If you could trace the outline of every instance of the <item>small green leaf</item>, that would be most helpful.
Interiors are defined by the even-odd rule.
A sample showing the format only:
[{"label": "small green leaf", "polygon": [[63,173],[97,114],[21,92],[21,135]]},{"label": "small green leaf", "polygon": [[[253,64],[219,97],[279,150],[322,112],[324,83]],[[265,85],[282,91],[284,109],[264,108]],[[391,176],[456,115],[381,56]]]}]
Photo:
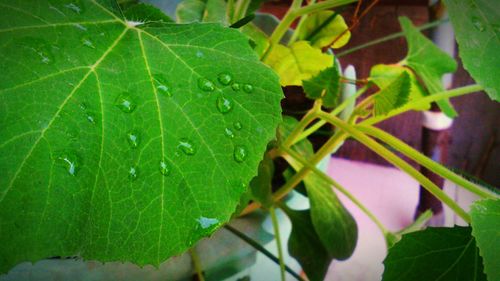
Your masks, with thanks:
[{"label": "small green leaf", "polygon": [[486,277],[483,271],[482,259],[479,255],[479,251],[472,236],[470,227],[462,227],[456,226],[452,228],[428,228],[422,231],[418,231],[403,235],[402,239],[391,248],[384,262],[385,269],[383,275],[383,281],[398,281],[402,280],[409,281],[450,281],[463,280],[486,281]]},{"label": "small green leaf", "polygon": [[340,84],[340,75],[337,68],[333,66],[323,70],[317,75],[308,80],[303,80],[303,87],[307,97],[311,99],[322,99],[324,106],[328,108],[332,108],[336,106],[338,101],[339,96]]},{"label": "small green leaf", "polygon": [[[397,65],[391,65],[379,64],[372,67],[370,73],[370,80],[374,83],[381,89],[382,89],[388,86],[404,72],[408,74],[410,78],[410,90],[408,98],[408,101],[414,101],[422,98],[428,95],[426,91],[420,84],[417,79],[415,75],[411,70],[406,67]],[[430,107],[430,103],[417,108],[419,110],[428,110]]]},{"label": "small green leaf", "polygon": [[180,23],[207,22],[222,23],[220,24],[227,25],[226,4],[224,0],[184,0],[178,4],[176,11],[177,22]]},{"label": "small green leaf", "polygon": [[456,35],[459,48],[459,54],[463,62],[465,68],[477,82],[483,86],[492,100],[500,101],[500,79],[498,79],[498,73],[500,62],[500,12],[498,0],[444,0]]},{"label": "small green leaf", "polygon": [[292,230],[288,242],[288,251],[300,264],[310,281],[320,281],[324,280],[326,274],[329,266],[333,258],[329,256],[328,252],[323,245],[320,238],[316,232],[311,219],[310,210],[305,210],[297,211],[286,209],[286,212],[292,223]]},{"label": "small green leaf", "polygon": [[[324,246],[331,257],[340,260],[344,260],[351,256],[355,248],[357,241],[357,226],[353,217],[340,201],[329,185],[315,174],[311,173],[304,180],[305,185],[310,202],[310,206],[311,217],[315,230]],[[305,160],[312,156],[313,152],[311,143],[307,139],[300,142],[293,147]],[[291,131],[297,122],[294,118],[284,118],[282,125],[278,127],[278,132],[280,139],[287,136]],[[297,161],[290,159],[288,162],[296,171],[302,168],[302,165]]]},{"label": "small green leaf", "polygon": [[311,45],[316,48],[321,48],[330,46],[336,38],[342,34],[342,36],[330,47],[335,48],[339,48],[347,44],[350,38],[351,34],[348,30],[348,27],[343,17],[333,11],[322,11],[309,15],[304,22],[299,32],[298,40],[303,40],[311,42]]},{"label": "small green leaf", "polygon": [[322,53],[321,50],[314,48],[306,41],[298,41],[287,47],[283,45],[279,44],[274,47],[265,62],[274,69],[276,73],[280,76],[280,82],[282,86],[294,85],[301,86],[303,80],[307,80],[316,75],[321,71],[329,67],[333,66],[333,56],[328,54]]},{"label": "small green leaf", "polygon": [[[248,44],[248,39],[235,29],[225,28],[218,24],[186,24],[156,23],[150,25],[124,21],[119,10],[101,4],[109,1],[40,1],[34,6],[26,1],[0,0],[2,19],[0,23],[0,132],[0,274],[21,262],[38,260],[54,256],[80,256],[86,260],[113,261],[128,261],[141,265],[149,264],[158,265],[170,257],[181,253],[230,219],[251,179],[255,176],[268,142],[276,136],[276,128],[281,119],[280,101],[283,94],[276,74],[260,61]],[[143,11],[135,10],[135,15],[151,15],[149,8]],[[218,100],[224,100],[223,107],[218,107]]]},{"label": "small green leaf", "polygon": [[374,105],[374,111],[375,115],[382,115],[386,114],[392,110],[402,106],[408,101],[410,90],[410,77],[407,72],[403,72],[388,85],[380,90],[375,96]]},{"label": "small green leaf", "polygon": [[490,281],[496,280],[500,280],[500,200],[496,199],[487,199],[489,200],[476,201],[471,208],[471,216],[472,234],[475,238],[484,262],[485,271]]},{"label": "small green leaf", "polygon": [[[418,77],[422,79],[425,86],[430,94],[433,94],[444,91],[441,80],[443,75],[447,73],[451,73],[455,71],[457,67],[455,60],[435,45],[416,28],[413,25],[409,19],[405,17],[400,17],[399,20],[408,44],[408,52],[407,57],[403,60],[402,64],[407,66],[414,70]],[[443,100],[437,102],[441,110],[449,117],[455,117],[457,114],[448,100]]]},{"label": "small green leaf", "polygon": [[254,177],[250,183],[250,187],[253,198],[264,206],[269,207],[273,204],[272,193],[272,180],[274,173],[274,165],[273,160],[266,155],[259,165],[258,174],[256,177]]}]

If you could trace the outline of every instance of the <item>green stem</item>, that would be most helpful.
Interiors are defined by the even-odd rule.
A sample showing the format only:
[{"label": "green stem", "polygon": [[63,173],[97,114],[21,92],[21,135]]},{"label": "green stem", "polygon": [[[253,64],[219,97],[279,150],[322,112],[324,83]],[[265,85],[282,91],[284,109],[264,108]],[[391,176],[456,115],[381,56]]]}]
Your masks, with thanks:
[{"label": "green stem", "polygon": [[[336,116],[342,112],[348,105],[352,103],[367,90],[370,86],[369,83],[361,88],[352,96],[345,100],[338,106],[332,111],[329,114],[333,115],[331,116]],[[306,138],[310,135],[315,132],[328,122],[324,121],[326,120],[321,119],[312,126],[301,133],[291,144],[292,145]]]},{"label": "green stem", "polygon": [[314,110],[312,110],[307,113],[295,127],[285,140],[283,141],[282,145],[286,147],[290,147],[292,145],[297,142],[296,140],[306,127],[315,119],[316,119],[315,115]]},{"label": "green stem", "polygon": [[284,258],[282,248],[281,238],[280,233],[278,220],[276,214],[275,209],[272,205],[269,209],[270,214],[274,231],[275,237],[277,244],[277,248],[280,267],[280,271],[281,279],[283,281],[285,281],[285,271]]},{"label": "green stem", "polygon": [[468,223],[470,223],[470,216],[452,199],[442,190],[431,181],[410,165],[383,146],[354,127],[335,117],[333,117],[323,111],[322,113],[319,113],[319,117],[323,118],[327,121],[350,135],[385,159],[412,177],[420,183],[420,185],[444,203],[459,215],[462,219]]},{"label": "green stem", "polygon": [[[405,35],[403,32],[397,32],[399,33],[394,33],[365,43],[346,50],[337,54],[336,53],[337,58],[341,57],[368,47],[382,43],[388,41],[401,37]],[[439,20],[424,24],[416,28],[421,31],[431,28],[432,28],[448,21],[448,19],[441,19],[443,20]]]},{"label": "green stem", "polygon": [[304,166],[313,171],[316,175],[343,194],[352,202],[372,220],[378,227],[384,235],[389,232],[373,213],[368,210],[357,198],[346,189],[337,182],[304,159],[296,152],[289,148],[281,147],[282,152],[283,151],[295,160],[299,162]]},{"label": "green stem", "polygon": [[193,248],[189,250],[190,255],[196,272],[197,273],[198,281],[205,281],[201,264],[199,257],[196,252],[194,248]]},{"label": "green stem", "polygon": [[[300,32],[301,28],[302,28],[305,21],[308,17],[308,15],[305,15],[301,17],[298,24],[293,33],[288,43],[288,45],[290,45],[296,41]],[[315,0],[311,0],[308,5],[313,4],[317,1]]]},{"label": "green stem", "polygon": [[[263,254],[275,263],[279,265],[279,259],[257,242],[243,233],[229,225],[230,224],[226,224],[224,227],[232,233],[247,243],[255,249]],[[285,270],[290,274],[300,281],[305,281],[300,275],[287,266],[285,264]]]},{"label": "green stem", "polygon": [[437,174],[447,179],[477,195],[483,198],[496,198],[496,196],[486,191],[479,186],[466,180],[462,177],[454,173],[440,164],[435,162],[403,142],[390,134],[372,126],[358,126],[357,128],[361,131],[378,139],[386,143],[392,147],[423,166]]},{"label": "green stem", "polygon": [[401,107],[391,111],[388,114],[372,117],[361,122],[360,124],[367,125],[372,125],[380,122],[399,114],[418,108],[427,104],[441,100],[459,96],[475,92],[481,91],[484,89],[482,86],[474,84],[450,90],[437,93],[408,103]]}]

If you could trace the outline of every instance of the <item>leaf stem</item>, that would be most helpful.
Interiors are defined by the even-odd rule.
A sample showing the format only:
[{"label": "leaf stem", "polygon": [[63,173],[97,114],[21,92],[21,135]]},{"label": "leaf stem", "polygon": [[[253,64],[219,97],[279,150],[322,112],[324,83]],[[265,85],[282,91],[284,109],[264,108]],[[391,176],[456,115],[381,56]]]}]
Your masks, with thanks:
[{"label": "leaf stem", "polygon": [[354,127],[335,117],[331,116],[327,112],[319,113],[319,117],[324,119],[328,122],[339,128],[358,140],[360,142],[397,167],[415,179],[427,190],[448,206],[464,220],[468,223],[470,223],[470,216],[452,199],[442,190],[431,181],[410,165],[383,146]]},{"label": "leaf stem", "polygon": [[389,232],[385,227],[372,212],[367,209],[357,198],[346,189],[333,179],[324,173],[304,159],[296,152],[288,148],[282,147],[281,150],[287,154],[295,160],[299,162],[304,166],[313,171],[316,175],[343,194],[352,202],[373,221],[385,236]]},{"label": "leaf stem", "polygon": [[496,196],[486,191],[479,186],[454,173],[440,164],[430,159],[416,150],[390,134],[372,126],[359,126],[357,127],[360,131],[372,136],[384,142],[413,160],[437,174],[451,181],[477,195],[483,198],[496,198]]},{"label": "leaf stem", "polygon": [[[404,32],[397,32],[368,42],[348,49],[344,51],[337,54],[336,53],[337,58],[341,57],[368,47],[382,43],[388,41],[404,36]],[[440,19],[442,20],[438,20],[428,23],[424,24],[418,27],[416,28],[421,31],[424,30],[437,26],[444,23],[448,21],[448,19]]]},{"label": "leaf stem", "polygon": [[198,281],[205,281],[203,273],[203,271],[199,257],[194,248],[191,248],[189,251],[196,273],[197,273]]},{"label": "leaf stem", "polygon": [[441,100],[459,96],[475,92],[481,91],[484,89],[481,85],[474,84],[450,90],[437,93],[408,103],[403,106],[398,108],[391,111],[386,115],[375,116],[367,119],[359,123],[365,125],[372,125],[380,122],[396,115],[398,115],[407,111],[413,110],[427,104]]},{"label": "leaf stem", "polygon": [[[238,237],[247,243],[255,249],[263,254],[275,263],[279,265],[279,259],[257,242],[243,233],[228,224],[224,225],[224,229],[225,228]],[[285,264],[285,270],[290,274],[300,281],[305,281],[300,275],[287,266]]]},{"label": "leaf stem", "polygon": [[274,233],[275,238],[277,243],[277,248],[280,267],[280,271],[281,281],[285,281],[285,273],[284,258],[283,254],[281,238],[280,234],[279,225],[275,210],[275,207],[271,206],[269,209],[270,215],[272,222]]}]

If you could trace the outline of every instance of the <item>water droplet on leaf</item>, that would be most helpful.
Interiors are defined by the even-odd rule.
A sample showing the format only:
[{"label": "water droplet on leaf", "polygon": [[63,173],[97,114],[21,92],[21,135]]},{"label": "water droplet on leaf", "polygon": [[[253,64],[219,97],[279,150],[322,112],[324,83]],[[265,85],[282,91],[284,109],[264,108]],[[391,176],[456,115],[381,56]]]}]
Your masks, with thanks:
[{"label": "water droplet on leaf", "polygon": [[80,30],[85,31],[87,31],[87,28],[84,26],[80,24],[77,23],[73,25]]},{"label": "water droplet on leaf", "polygon": [[129,175],[128,176],[129,180],[133,181],[137,179],[138,175],[138,172],[137,168],[132,166],[132,167],[129,168],[129,173],[128,171]]},{"label": "water droplet on leaf", "polygon": [[140,141],[140,137],[138,132],[134,130],[127,132],[126,137],[127,135],[127,141],[131,147],[132,148],[137,148],[139,145]]},{"label": "water droplet on leaf", "polygon": [[214,218],[210,218],[204,217],[203,216],[197,219],[199,226],[203,229],[207,229],[217,225],[220,223],[218,219]]},{"label": "water droplet on leaf", "polygon": [[126,113],[130,113],[134,111],[136,107],[136,103],[132,100],[128,94],[124,93],[120,95],[119,95],[115,101],[115,105],[121,110]]},{"label": "water droplet on leaf", "polygon": [[60,166],[65,167],[65,168],[70,175],[75,176],[77,172],[78,166],[77,161],[78,163],[78,160],[77,156],[71,153],[62,153],[55,157],[56,163]]},{"label": "water droplet on leaf", "polygon": [[94,124],[96,123],[95,118],[93,114],[88,113],[87,115],[87,119],[90,123]]},{"label": "water droplet on leaf", "polygon": [[162,159],[159,164],[160,171],[162,175],[166,176],[169,175],[170,171],[170,169],[166,159]]},{"label": "water droplet on leaf", "polygon": [[229,85],[232,81],[232,76],[230,74],[226,73],[220,73],[218,76],[218,81],[223,85]]},{"label": "water droplet on leaf", "polygon": [[167,83],[167,80],[163,75],[159,74],[155,74],[153,77],[157,93],[165,95],[169,97],[173,96],[170,88]]},{"label": "water droplet on leaf", "polygon": [[245,91],[247,93],[252,93],[253,91],[253,86],[250,84],[244,84],[243,87],[243,91]]},{"label": "water droplet on leaf", "polygon": [[90,39],[86,37],[82,37],[81,40],[81,42],[83,45],[92,49],[95,49],[95,47],[93,43]]},{"label": "water droplet on leaf", "polygon": [[244,161],[246,161],[245,160],[247,156],[247,151],[245,147],[240,145],[237,145],[234,149],[234,153],[233,155],[236,162],[240,163]]},{"label": "water droplet on leaf", "polygon": [[240,84],[236,83],[233,83],[231,86],[234,91],[239,91],[240,89]]},{"label": "water droplet on leaf", "polygon": [[178,146],[181,150],[181,151],[187,155],[194,155],[196,152],[196,150],[194,146],[191,141],[185,138],[181,138],[183,139],[180,139]]},{"label": "water droplet on leaf", "polygon": [[233,104],[232,100],[228,98],[221,95],[217,99],[216,104],[218,111],[225,114],[232,110],[233,106]]},{"label": "water droplet on leaf", "polygon": [[198,81],[198,86],[201,90],[205,91],[210,92],[215,90],[215,86],[212,81],[209,80],[205,78],[199,78]]},{"label": "water droplet on leaf", "polygon": [[233,132],[230,128],[225,128],[225,135],[230,138],[232,139],[235,136]]},{"label": "water droplet on leaf", "polygon": [[68,3],[63,6],[78,14],[80,14],[82,11],[82,7],[74,3]]},{"label": "water droplet on leaf", "polygon": [[242,129],[242,125],[241,122],[237,121],[233,123],[233,125],[236,130],[240,130]]}]

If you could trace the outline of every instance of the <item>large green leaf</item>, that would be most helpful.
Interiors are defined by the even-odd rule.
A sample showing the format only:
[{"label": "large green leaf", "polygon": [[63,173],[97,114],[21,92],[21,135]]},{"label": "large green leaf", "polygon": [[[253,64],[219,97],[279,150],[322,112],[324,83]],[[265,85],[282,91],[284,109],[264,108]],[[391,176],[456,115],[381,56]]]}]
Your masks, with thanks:
[{"label": "large green leaf", "polygon": [[329,67],[333,66],[333,56],[328,54],[322,53],[321,50],[314,48],[306,41],[298,41],[287,47],[283,45],[279,44],[273,48],[265,62],[275,70],[280,77],[280,82],[282,86],[294,85],[301,86],[303,80],[307,80],[316,75],[321,71]]},{"label": "large green leaf", "polygon": [[401,240],[389,249],[388,255],[384,261],[385,268],[383,276],[383,281],[401,280],[410,281],[419,281],[423,280],[430,281],[444,281],[469,280],[473,281],[486,280],[486,276],[483,272],[482,260],[474,239],[471,235],[471,231],[470,227],[462,227],[456,226],[452,228],[428,228],[422,231],[414,232],[404,235]]},{"label": "large green leaf", "polygon": [[476,202],[471,206],[472,229],[472,233],[476,240],[482,257],[483,257],[485,270],[489,281],[500,280],[500,200],[496,199],[489,199]]},{"label": "large green leaf", "polygon": [[493,100],[500,101],[500,82],[498,75],[500,60],[500,6],[498,0],[445,0],[446,5],[456,36],[459,48],[459,54],[463,62],[465,68],[472,76],[475,80],[483,86],[488,94]]},{"label": "large green leaf", "polygon": [[280,120],[280,100],[282,95],[277,76],[260,62],[248,44],[248,40],[236,30],[224,28],[217,24],[142,24],[121,20],[110,6],[94,1],[19,1],[2,0],[0,24],[0,67],[2,71],[0,88],[0,273],[18,263],[50,257],[80,255],[86,259],[131,261],[138,264],[158,264],[173,255],[181,253],[202,237],[208,235],[229,219],[247,185],[255,175],[268,141],[275,136],[275,128]]},{"label": "large green leaf", "polygon": [[[302,25],[298,36],[299,40],[303,40],[311,42],[311,45],[316,48],[330,47],[335,48],[339,48],[348,43],[351,35],[350,31],[345,31],[349,29],[341,15],[333,11],[321,11],[310,15],[306,18]],[[336,40],[335,44],[331,45],[334,41]],[[337,39],[341,35],[341,37]]]},{"label": "large green leaf", "polygon": [[293,211],[295,210],[285,209],[292,223],[292,230],[288,242],[288,250],[291,256],[298,260],[309,280],[314,281],[323,281],[329,266],[333,258],[327,252],[314,228],[309,210]]},{"label": "large green leaf", "polygon": [[[416,73],[423,81],[429,93],[433,94],[444,91],[441,80],[443,75],[447,73],[451,73],[455,71],[457,67],[455,60],[435,45],[427,38],[415,27],[413,25],[409,19],[405,17],[400,17],[399,20],[408,44],[408,53],[402,64],[408,66],[413,69]],[[437,102],[441,110],[450,117],[454,117],[458,114],[456,112],[448,100],[442,100]]]},{"label": "large green leaf", "polygon": [[[357,241],[357,226],[355,220],[349,212],[343,205],[333,191],[331,186],[316,174],[312,173],[305,178],[304,182],[310,202],[310,214],[315,230],[329,255],[334,258],[340,260],[346,259],[351,256],[355,248]],[[307,140],[303,140],[292,147],[306,160],[313,154],[312,145]],[[279,137],[286,137],[297,122],[294,118],[288,117],[284,121],[279,127]],[[294,170],[301,170],[302,164],[291,157],[288,161]]]}]

